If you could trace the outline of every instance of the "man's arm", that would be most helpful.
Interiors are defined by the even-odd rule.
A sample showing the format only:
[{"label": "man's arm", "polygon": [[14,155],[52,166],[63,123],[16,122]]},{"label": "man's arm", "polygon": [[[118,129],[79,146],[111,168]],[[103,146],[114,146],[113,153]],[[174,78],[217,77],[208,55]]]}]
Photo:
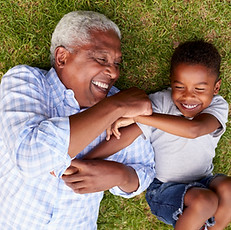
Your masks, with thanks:
[{"label": "man's arm", "polygon": [[71,164],[72,170],[76,172],[71,175],[63,175],[62,178],[68,187],[69,186],[75,192],[81,194],[90,193],[108,190],[115,186],[119,186],[124,192],[129,193],[136,191],[139,186],[139,181],[136,173],[133,168],[117,162],[112,161],[100,160],[82,160],[74,159]]},{"label": "man's arm", "polygon": [[132,89],[125,90],[118,93],[101,101],[94,106],[76,115],[70,116],[70,142],[68,152],[70,157],[74,157],[80,152],[93,140],[99,135],[116,120],[121,117],[128,117],[140,115],[150,115],[152,112],[150,100],[143,90],[140,90],[136,88],[130,88]]},{"label": "man's arm", "polygon": [[139,116],[134,118],[134,121],[143,124],[148,125],[169,133],[172,134],[183,137],[188,138],[195,138],[212,132],[219,128],[221,125],[219,121],[213,115],[204,113],[197,116],[190,120],[186,118],[172,115],[154,113],[150,116]]},{"label": "man's arm", "polygon": [[74,174],[70,175],[64,175],[62,178],[69,187],[73,189],[77,193],[86,193],[97,192],[107,190],[112,188],[112,192],[117,195],[129,197],[139,194],[147,188],[152,181],[155,175],[154,164],[154,155],[152,147],[149,141],[145,141],[142,137],[138,137],[132,144],[122,151],[118,152],[109,158],[111,160],[80,160],[76,159],[72,160],[71,166]]}]

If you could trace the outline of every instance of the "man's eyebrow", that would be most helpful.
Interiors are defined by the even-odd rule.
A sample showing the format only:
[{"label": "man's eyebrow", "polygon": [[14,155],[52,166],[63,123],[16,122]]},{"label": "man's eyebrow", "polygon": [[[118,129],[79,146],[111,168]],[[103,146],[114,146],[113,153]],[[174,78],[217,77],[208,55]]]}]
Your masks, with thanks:
[{"label": "man's eyebrow", "polygon": [[[89,50],[88,55],[94,55],[92,56],[97,55],[107,55],[111,52],[109,52],[105,50]],[[121,61],[122,63],[122,56],[123,55],[119,56],[115,59]]]},{"label": "man's eyebrow", "polygon": [[91,53],[96,54],[94,53],[99,54],[97,53],[102,54],[108,54],[109,52],[105,50],[99,49],[95,49],[91,51],[93,52]]}]

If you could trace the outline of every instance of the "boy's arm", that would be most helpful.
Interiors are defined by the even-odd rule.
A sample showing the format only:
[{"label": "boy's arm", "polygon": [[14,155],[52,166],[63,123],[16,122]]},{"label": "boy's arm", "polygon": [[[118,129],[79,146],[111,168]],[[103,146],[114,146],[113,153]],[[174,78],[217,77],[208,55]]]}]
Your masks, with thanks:
[{"label": "boy's arm", "polygon": [[118,139],[114,136],[113,135],[109,141],[104,140],[86,155],[85,155],[83,159],[102,159],[107,157],[115,153],[131,144],[142,132],[139,127],[135,124],[133,124],[131,125],[120,129],[121,134],[122,134],[120,139]]},{"label": "boy's arm", "polygon": [[179,136],[187,138],[195,138],[212,132],[219,128],[221,125],[217,118],[210,114],[205,114],[207,113],[200,114],[192,119],[193,120],[190,120],[186,118],[173,115],[162,114],[158,113],[154,113],[150,116],[139,116],[134,118],[134,121],[137,122],[154,127],[163,131]]},{"label": "boy's arm", "polygon": [[[104,140],[94,148],[81,159],[85,160],[98,159],[103,159],[117,152],[131,144],[142,132],[139,127],[135,124],[119,129],[122,134],[122,138],[118,139],[114,136],[111,137],[110,140]],[[71,166],[69,166],[64,173],[64,175],[70,175],[75,173],[79,170],[75,167]]]}]

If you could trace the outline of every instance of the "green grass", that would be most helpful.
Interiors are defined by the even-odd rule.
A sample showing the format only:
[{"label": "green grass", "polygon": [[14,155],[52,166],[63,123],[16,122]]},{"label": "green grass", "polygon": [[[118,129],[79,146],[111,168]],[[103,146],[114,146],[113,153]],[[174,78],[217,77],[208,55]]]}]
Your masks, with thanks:
[{"label": "green grass", "polygon": [[[180,42],[195,38],[202,38],[216,45],[222,56],[222,63],[221,74],[223,81],[220,93],[231,105],[231,83],[230,79],[231,73],[231,0],[168,0],[125,0],[121,1],[117,0],[72,0],[53,1],[49,0],[0,0],[1,11],[0,16],[0,77],[10,68],[18,64],[26,64],[47,69],[49,68],[49,49],[51,34],[58,21],[65,13],[75,10],[94,10],[106,15],[118,24],[122,32],[123,63],[120,80],[116,84],[121,90],[135,85],[143,89],[148,93],[165,88],[169,83],[169,61],[173,50]],[[131,230],[160,229],[170,229],[172,228],[157,220],[150,212],[144,198],[144,194],[129,200],[114,196],[106,192],[100,210],[99,221],[99,229],[127,229]],[[231,140],[230,113],[226,131],[218,145],[214,171],[231,175]]]}]

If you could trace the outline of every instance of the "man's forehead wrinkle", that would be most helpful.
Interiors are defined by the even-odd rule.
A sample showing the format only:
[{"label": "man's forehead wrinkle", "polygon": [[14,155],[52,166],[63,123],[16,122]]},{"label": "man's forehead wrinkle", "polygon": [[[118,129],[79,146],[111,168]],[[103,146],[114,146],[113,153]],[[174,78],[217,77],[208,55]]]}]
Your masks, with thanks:
[{"label": "man's forehead wrinkle", "polygon": [[[110,52],[106,50],[98,49],[100,50],[94,49],[96,50],[88,50],[87,54],[90,56],[103,55],[108,55],[106,56],[110,55]],[[122,60],[122,55],[121,55],[117,57],[114,58],[117,59]]]}]

